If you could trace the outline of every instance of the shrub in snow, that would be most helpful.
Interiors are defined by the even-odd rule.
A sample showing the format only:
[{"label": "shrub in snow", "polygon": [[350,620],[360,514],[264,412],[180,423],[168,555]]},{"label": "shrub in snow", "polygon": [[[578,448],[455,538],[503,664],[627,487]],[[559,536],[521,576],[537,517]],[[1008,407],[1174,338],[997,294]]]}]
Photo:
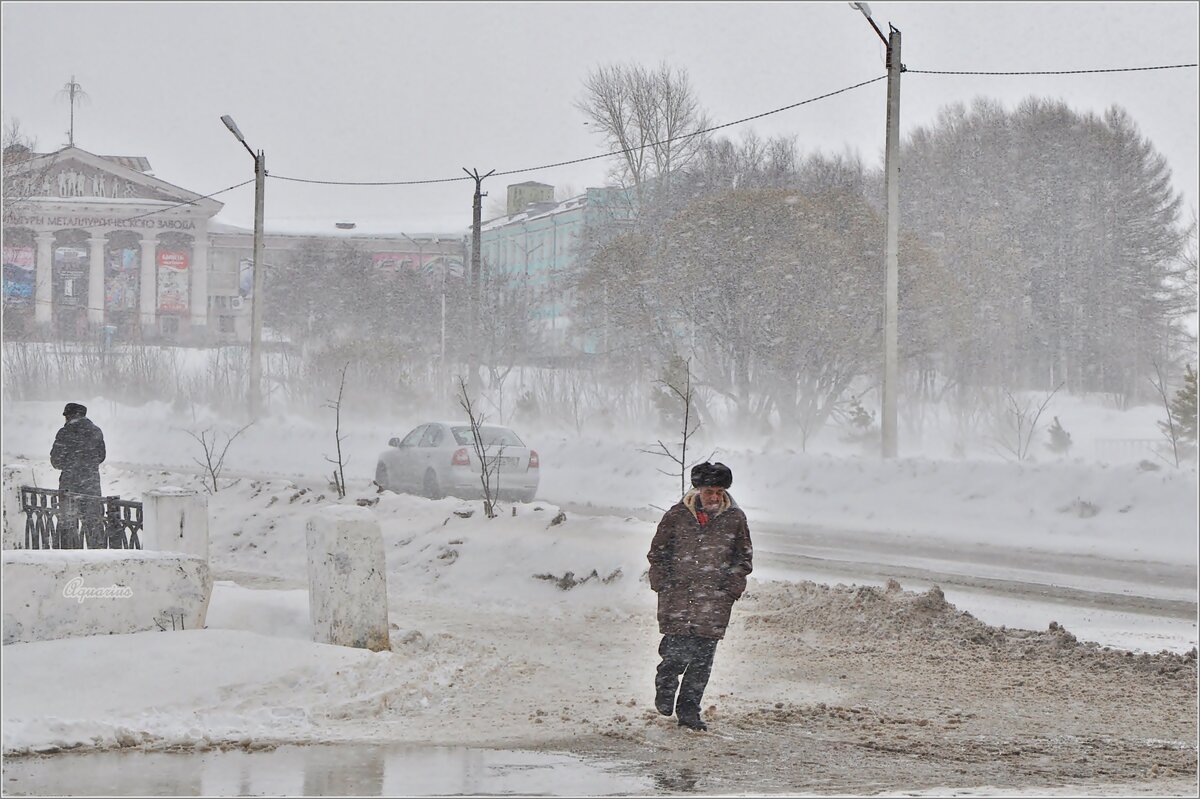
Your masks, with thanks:
[{"label": "shrub in snow", "polygon": [[1063,428],[1057,416],[1053,417],[1053,423],[1048,430],[1049,442],[1046,446],[1053,452],[1060,455],[1066,455],[1073,444],[1070,433]]}]

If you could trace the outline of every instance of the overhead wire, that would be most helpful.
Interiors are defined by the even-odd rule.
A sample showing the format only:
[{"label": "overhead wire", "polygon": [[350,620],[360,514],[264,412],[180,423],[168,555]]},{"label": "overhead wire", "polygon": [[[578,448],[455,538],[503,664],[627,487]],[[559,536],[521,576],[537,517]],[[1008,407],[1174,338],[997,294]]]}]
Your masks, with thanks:
[{"label": "overhead wire", "polygon": [[[497,177],[551,169],[624,155],[643,149],[680,141],[776,114],[860,88],[885,79],[886,74],[875,78],[781,107],[729,122],[643,145],[589,156],[530,167],[492,172]],[[927,70],[904,67],[903,71],[909,74],[983,76],[1065,75],[1134,72],[1189,68],[1196,68],[1200,64],[1189,63],[1138,67],[1059,70],[993,71],[959,70]],[[433,179],[389,181],[341,181],[301,178],[267,173],[266,177],[276,180],[321,185],[362,186],[410,186],[457,182],[474,179],[470,175]],[[234,190],[255,181],[251,179],[184,202],[118,220],[130,221],[162,213]]]},{"label": "overhead wire", "polygon": [[[782,112],[853,90],[885,79],[887,75],[881,75],[869,80],[775,109],[744,118],[643,145],[570,160],[517,169],[498,171],[491,173],[496,177],[549,169],[623,155],[640,150],[687,139]],[[396,181],[330,181],[271,175],[273,179],[295,182],[325,185],[382,186],[416,185],[455,182],[474,179],[470,176],[422,180]]]},{"label": "overhead wire", "polygon": [[[775,109],[675,137],[664,139],[634,148],[628,148],[570,160],[517,169],[491,172],[495,176],[504,176],[549,169],[623,155],[642,149],[680,141],[772,115],[841,94],[883,80],[888,75],[882,75],[875,78]],[[1197,63],[1137,67],[1059,70],[993,71],[961,70],[925,70],[902,67],[902,71],[909,74],[977,76],[1067,75],[1150,71],[1199,67]],[[328,181],[267,174],[266,177],[286,181],[321,185],[380,186],[424,185],[455,182],[474,179],[469,175],[436,179],[395,181]],[[235,190],[256,181],[252,178],[245,181],[187,201],[119,220],[130,221],[162,213]],[[53,301],[33,299],[34,303],[44,303]],[[100,310],[87,306],[85,310]]]},{"label": "overhead wire", "polygon": [[950,75],[995,76],[1046,75],[1060,75],[1106,73],[1131,72],[1186,68],[1194,68],[1200,65],[1193,63],[1143,67],[1111,68],[1076,70],[1028,71],[964,71],[922,70],[906,68],[902,71],[912,74]]},{"label": "overhead wire", "polygon": [[239,188],[255,181],[257,178],[251,178],[243,182],[212,193],[200,196],[190,200],[145,213],[125,218],[117,221],[129,221],[169,211],[187,205],[193,205],[199,200],[208,199],[232,190]]}]

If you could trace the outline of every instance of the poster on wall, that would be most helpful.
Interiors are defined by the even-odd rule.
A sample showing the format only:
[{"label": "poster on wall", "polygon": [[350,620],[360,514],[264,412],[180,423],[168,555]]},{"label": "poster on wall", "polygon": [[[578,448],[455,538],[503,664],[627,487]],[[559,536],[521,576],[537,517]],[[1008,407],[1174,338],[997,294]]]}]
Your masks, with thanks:
[{"label": "poster on wall", "polygon": [[158,308],[159,312],[178,313],[187,313],[189,305],[188,282],[189,252],[180,250],[160,250],[157,255],[157,290]]},{"label": "poster on wall", "polygon": [[110,311],[131,311],[137,309],[139,298],[139,274],[138,251],[133,248],[116,248],[108,251],[106,262],[105,289],[105,308]]},{"label": "poster on wall", "polygon": [[374,253],[372,257],[373,267],[377,270],[384,272],[397,272],[403,269],[411,271],[419,268],[418,261],[419,255],[411,253]]},{"label": "poster on wall", "polygon": [[5,305],[11,307],[21,307],[32,305],[34,296],[35,276],[35,252],[33,247],[23,247],[3,246],[3,300]]},{"label": "poster on wall", "polygon": [[55,286],[55,303],[61,307],[86,305],[88,285],[88,250],[83,247],[56,247],[53,252],[53,270]]}]

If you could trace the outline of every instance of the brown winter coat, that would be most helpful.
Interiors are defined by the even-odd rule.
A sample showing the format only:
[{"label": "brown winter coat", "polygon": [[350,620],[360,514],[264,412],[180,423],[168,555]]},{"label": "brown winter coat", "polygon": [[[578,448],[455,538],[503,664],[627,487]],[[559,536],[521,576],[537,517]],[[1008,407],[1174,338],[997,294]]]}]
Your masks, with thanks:
[{"label": "brown winter coat", "polygon": [[699,504],[698,492],[692,491],[666,513],[659,524],[647,557],[650,563],[649,578],[651,589],[658,593],[658,618],[660,633],[664,635],[688,635],[722,639],[729,620],[733,603],[741,596],[746,586],[746,577],[752,570],[752,546],[745,514],[734,504],[710,518],[706,525],[701,525],[694,510]]}]

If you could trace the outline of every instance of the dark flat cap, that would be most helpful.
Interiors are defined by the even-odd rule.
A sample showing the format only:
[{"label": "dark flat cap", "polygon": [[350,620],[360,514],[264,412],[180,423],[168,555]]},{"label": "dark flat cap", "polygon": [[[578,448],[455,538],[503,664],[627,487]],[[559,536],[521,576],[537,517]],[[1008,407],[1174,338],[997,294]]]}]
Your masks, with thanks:
[{"label": "dark flat cap", "polygon": [[70,418],[76,416],[85,416],[87,413],[87,409],[84,405],[72,402],[66,404],[63,411],[63,416]]}]

